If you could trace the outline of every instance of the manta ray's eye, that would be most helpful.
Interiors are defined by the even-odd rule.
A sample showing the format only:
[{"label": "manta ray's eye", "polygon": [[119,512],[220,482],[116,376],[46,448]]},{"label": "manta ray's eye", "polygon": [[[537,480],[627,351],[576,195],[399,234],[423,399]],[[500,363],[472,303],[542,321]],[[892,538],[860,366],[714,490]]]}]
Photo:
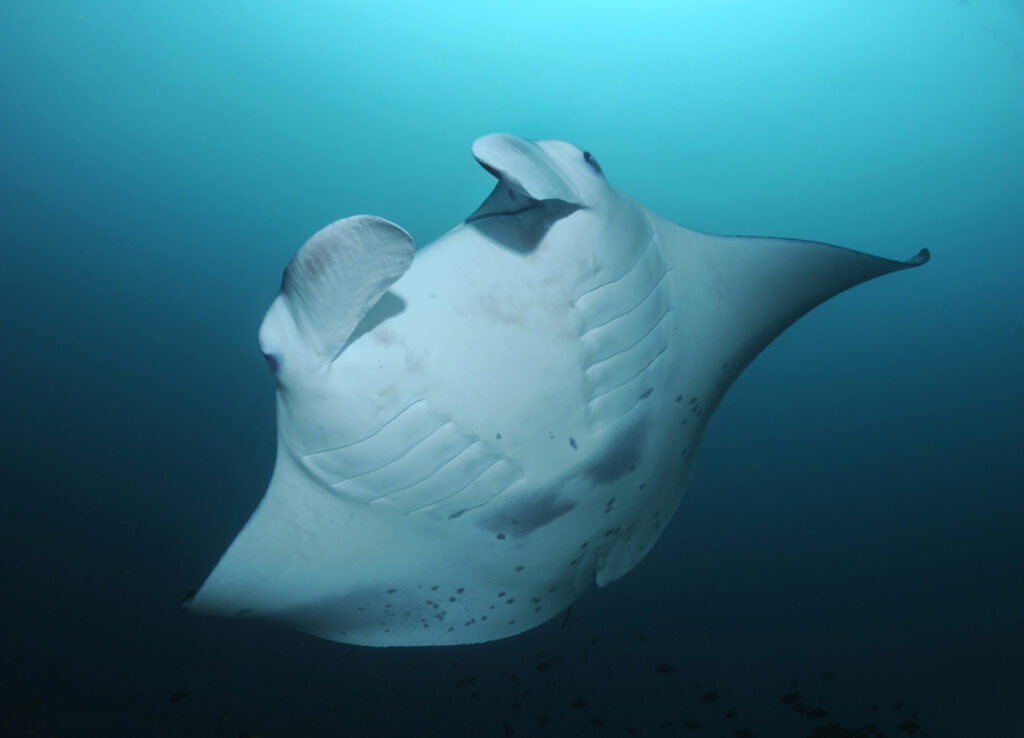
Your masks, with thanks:
[{"label": "manta ray's eye", "polygon": [[585,161],[593,168],[595,172],[599,174],[604,174],[599,164],[596,159],[589,151],[584,151],[584,157]]}]

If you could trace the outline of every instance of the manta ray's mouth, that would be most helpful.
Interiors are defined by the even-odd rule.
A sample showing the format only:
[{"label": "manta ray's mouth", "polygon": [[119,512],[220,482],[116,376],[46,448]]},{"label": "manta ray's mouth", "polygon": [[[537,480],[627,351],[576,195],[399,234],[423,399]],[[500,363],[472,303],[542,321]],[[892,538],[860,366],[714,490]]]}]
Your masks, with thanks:
[{"label": "manta ray's mouth", "polygon": [[548,231],[556,222],[579,210],[581,206],[558,199],[536,199],[505,182],[499,182],[491,194],[480,207],[465,219],[464,225],[475,228],[507,248],[522,253],[529,253],[535,249]]},{"label": "manta ray's mouth", "polygon": [[544,203],[540,201],[530,201],[532,202],[516,209],[499,210],[491,212],[485,212],[483,206],[466,218],[465,223],[471,223],[492,218],[521,215],[528,212],[544,208]]},{"label": "manta ray's mouth", "polygon": [[537,220],[545,229],[557,220],[563,218],[582,207],[579,203],[566,201],[559,198],[536,198],[515,183],[507,180],[501,180],[483,203],[464,220],[466,224],[508,217],[517,219],[521,226],[534,230],[525,222]]},{"label": "manta ray's mouth", "polygon": [[518,216],[532,211],[543,210],[546,204],[545,200],[535,198],[513,183],[502,179],[483,203],[472,213],[466,218],[465,223],[471,223],[496,217],[511,216]]}]

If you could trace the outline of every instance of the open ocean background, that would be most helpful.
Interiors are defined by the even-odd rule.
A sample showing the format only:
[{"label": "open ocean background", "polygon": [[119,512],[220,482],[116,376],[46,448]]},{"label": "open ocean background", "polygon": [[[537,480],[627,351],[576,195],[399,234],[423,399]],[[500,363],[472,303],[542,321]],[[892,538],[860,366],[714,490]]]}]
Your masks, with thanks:
[{"label": "open ocean background", "polygon": [[[854,729],[870,721],[883,736],[1024,737],[1024,4],[1019,0],[749,0],[469,3],[96,0],[5,0],[0,6],[0,450],[0,733],[4,736],[700,736],[802,738],[831,722]],[[275,456],[274,384],[257,349],[256,330],[293,252],[310,234],[337,217],[370,212],[398,222],[423,246],[473,212],[494,183],[468,153],[473,138],[496,131],[571,141],[595,153],[612,184],[669,218],[697,230],[812,238],[903,260],[927,246],[932,263],[855,288],[810,313],[767,349],[735,384],[711,424],[691,488],[661,542],[632,574],[579,600],[564,631],[559,618],[522,636],[478,646],[376,650],[326,642],[271,624],[181,614],[177,601],[201,583],[262,497]],[[779,700],[795,690],[804,714]]]}]

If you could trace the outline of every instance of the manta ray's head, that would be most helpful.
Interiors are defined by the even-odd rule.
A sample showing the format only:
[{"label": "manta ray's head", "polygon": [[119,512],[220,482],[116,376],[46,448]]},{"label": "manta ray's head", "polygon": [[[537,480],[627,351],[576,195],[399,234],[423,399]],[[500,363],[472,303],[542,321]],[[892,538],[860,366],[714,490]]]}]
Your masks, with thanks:
[{"label": "manta ray's head", "polygon": [[569,143],[555,140],[533,141],[508,134],[497,133],[484,136],[473,142],[472,154],[484,168],[499,180],[494,190],[481,206],[466,219],[466,224],[474,224],[508,246],[523,250],[535,247],[539,241],[557,221],[582,211],[599,214],[615,199],[617,193],[608,183],[596,158],[589,152]]}]

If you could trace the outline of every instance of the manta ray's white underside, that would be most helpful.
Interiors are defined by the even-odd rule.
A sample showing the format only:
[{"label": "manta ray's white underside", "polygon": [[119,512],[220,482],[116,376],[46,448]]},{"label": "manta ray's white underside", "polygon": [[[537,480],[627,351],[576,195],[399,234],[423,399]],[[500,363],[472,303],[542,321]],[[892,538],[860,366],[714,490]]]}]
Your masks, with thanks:
[{"label": "manta ray's white underside", "polygon": [[569,144],[494,134],[474,142],[474,155],[499,181],[492,195],[465,222],[414,255],[409,235],[389,222],[364,215],[339,221],[315,235],[295,256],[260,331],[261,347],[278,380],[278,443],[276,468],[265,498],[194,599],[192,609],[218,614],[277,619],[331,640],[371,645],[436,645],[481,642],[515,634],[545,622],[574,601],[594,581],[602,585],[624,575],[649,551],[680,502],[707,422],[729,385],[760,350],[794,320],[830,296],[873,277],[926,262],[926,250],[908,262],[896,262],[825,244],[781,239],[725,237],[694,232],[673,224],[611,187],[591,155]]}]

